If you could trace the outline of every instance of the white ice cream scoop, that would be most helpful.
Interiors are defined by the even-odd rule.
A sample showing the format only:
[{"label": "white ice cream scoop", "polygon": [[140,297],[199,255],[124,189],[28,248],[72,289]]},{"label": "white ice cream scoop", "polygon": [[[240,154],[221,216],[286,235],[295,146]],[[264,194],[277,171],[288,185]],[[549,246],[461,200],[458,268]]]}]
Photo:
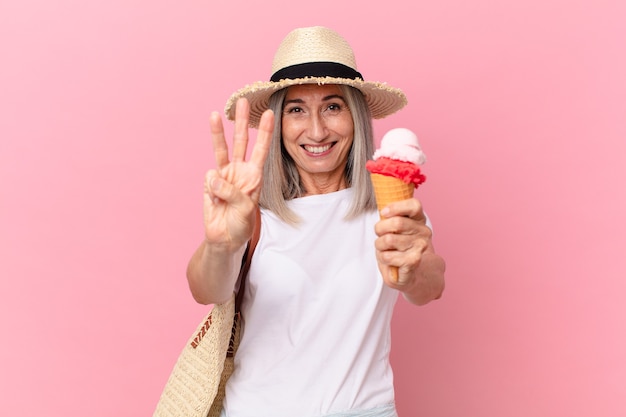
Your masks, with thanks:
[{"label": "white ice cream scoop", "polygon": [[396,128],[387,132],[382,138],[380,148],[374,152],[373,159],[376,160],[381,157],[386,157],[391,159],[409,162],[420,166],[426,162],[426,156],[420,147],[418,139],[415,133],[408,129],[404,128]]}]

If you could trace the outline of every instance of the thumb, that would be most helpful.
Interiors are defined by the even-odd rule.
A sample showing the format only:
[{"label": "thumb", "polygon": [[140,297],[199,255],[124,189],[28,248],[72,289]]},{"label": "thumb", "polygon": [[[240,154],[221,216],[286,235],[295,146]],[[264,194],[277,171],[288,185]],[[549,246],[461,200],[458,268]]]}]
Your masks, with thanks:
[{"label": "thumb", "polygon": [[242,198],[242,193],[231,184],[220,177],[215,171],[212,171],[207,174],[205,182],[206,184],[206,190],[214,204],[217,204],[222,201],[231,204],[236,203]]}]

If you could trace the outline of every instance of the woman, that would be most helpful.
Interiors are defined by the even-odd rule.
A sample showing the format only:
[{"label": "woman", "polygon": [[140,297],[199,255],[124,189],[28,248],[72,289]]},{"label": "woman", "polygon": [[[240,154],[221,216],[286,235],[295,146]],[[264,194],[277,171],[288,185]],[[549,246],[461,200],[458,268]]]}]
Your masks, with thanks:
[{"label": "woman", "polygon": [[[390,205],[378,214],[365,162],[374,152],[371,118],[385,117],[407,104],[403,92],[380,83],[366,82],[357,70],[351,47],[336,32],[322,27],[295,29],[282,42],[274,59],[272,81],[255,83],[236,92],[226,105],[226,115],[236,123],[230,159],[220,116],[213,112],[210,122],[217,167],[206,174],[204,207],[205,239],[189,261],[187,276],[194,299],[203,304],[226,302],[237,287],[236,280],[246,244],[253,232],[256,206],[261,206],[261,235],[252,262],[245,291],[242,312],[244,319],[242,338],[235,359],[235,370],[227,385],[223,417],[396,416],[392,373],[389,363],[391,315],[398,293],[417,306],[441,297],[444,286],[444,262],[432,248],[431,231],[419,200],[413,198]],[[245,161],[249,125],[259,130],[249,161]],[[390,277],[389,266],[400,267],[397,282]]]}]

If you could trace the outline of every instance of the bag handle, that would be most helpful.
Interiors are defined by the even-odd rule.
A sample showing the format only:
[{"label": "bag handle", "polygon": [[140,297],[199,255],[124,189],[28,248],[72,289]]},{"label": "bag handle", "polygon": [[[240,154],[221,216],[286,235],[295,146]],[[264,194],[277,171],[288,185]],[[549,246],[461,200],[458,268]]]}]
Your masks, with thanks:
[{"label": "bag handle", "polygon": [[261,217],[260,209],[257,205],[255,223],[252,236],[248,244],[242,260],[242,264],[238,278],[240,285],[235,300],[235,314],[239,315],[241,311],[241,306],[245,289],[246,278],[250,268],[251,260],[260,237]]},{"label": "bag handle", "polygon": [[261,220],[260,208],[257,206],[256,211],[255,226],[254,224],[253,235],[248,243],[243,257],[238,279],[240,285],[235,298],[235,306],[232,330],[226,355],[227,357],[232,358],[238,345],[238,338],[241,316],[241,306],[244,295],[247,276],[250,266],[252,257],[258,242],[260,236]]}]

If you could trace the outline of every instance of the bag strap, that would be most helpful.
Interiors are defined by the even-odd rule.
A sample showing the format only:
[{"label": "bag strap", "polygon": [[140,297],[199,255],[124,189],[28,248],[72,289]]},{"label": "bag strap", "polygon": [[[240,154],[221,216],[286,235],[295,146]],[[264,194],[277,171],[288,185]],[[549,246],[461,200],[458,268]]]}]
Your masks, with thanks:
[{"label": "bag strap", "polygon": [[257,205],[256,212],[256,216],[254,228],[252,236],[248,244],[242,260],[242,265],[240,270],[238,279],[240,284],[235,300],[235,314],[238,315],[241,311],[241,306],[243,299],[247,277],[250,268],[251,260],[260,237],[261,217],[260,209]]}]

